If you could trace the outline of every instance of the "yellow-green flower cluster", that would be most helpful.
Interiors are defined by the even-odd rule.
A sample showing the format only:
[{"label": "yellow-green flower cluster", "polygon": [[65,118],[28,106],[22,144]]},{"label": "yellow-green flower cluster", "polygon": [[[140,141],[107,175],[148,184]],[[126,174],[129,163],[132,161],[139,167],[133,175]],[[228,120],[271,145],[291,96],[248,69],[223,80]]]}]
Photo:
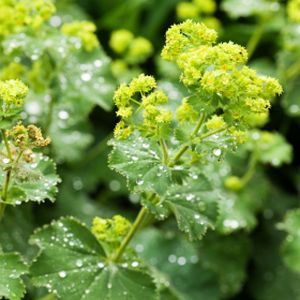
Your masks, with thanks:
[{"label": "yellow-green flower cluster", "polygon": [[17,0],[19,1],[11,0],[0,0],[0,36],[5,36],[13,33],[17,31],[21,28],[25,26],[30,27],[34,29],[38,29],[42,24],[49,20],[49,19],[55,12],[55,7],[51,0]]},{"label": "yellow-green flower cluster", "polygon": [[[172,119],[172,113],[160,106],[168,102],[168,98],[165,93],[159,90],[156,90],[157,85],[155,80],[152,76],[148,76],[141,74],[140,76],[134,79],[128,84],[121,84],[114,95],[114,101],[117,107],[117,114],[122,120],[116,125],[114,133],[116,138],[121,139],[127,139],[136,127],[138,129],[146,135],[159,135],[160,131],[164,125],[170,123]],[[140,113],[141,118],[136,117]]]},{"label": "yellow-green flower cluster", "polygon": [[[212,102],[215,96],[222,100],[217,104],[213,104],[218,108],[222,109],[224,113],[224,120],[230,124],[245,125],[252,125],[247,123],[250,113],[254,117],[266,116],[269,110],[271,98],[282,93],[282,88],[276,79],[258,75],[255,70],[245,66],[248,57],[246,49],[231,42],[214,45],[216,37],[216,32],[209,29],[204,25],[189,21],[172,26],[167,33],[166,44],[163,50],[162,55],[165,59],[174,60],[178,65],[181,71],[181,80],[186,86],[194,88],[196,93],[200,91],[211,95]],[[208,129],[213,129],[216,118],[208,121]]]},{"label": "yellow-green flower cluster", "polygon": [[300,0],[289,0],[288,4],[287,5],[287,9],[288,19],[292,22],[296,23],[300,23]]},{"label": "yellow-green flower cluster", "polygon": [[246,49],[238,45],[228,42],[230,43],[221,43],[215,46],[201,46],[197,48],[191,49],[185,52],[178,56],[177,61],[179,67],[182,71],[181,79],[186,85],[190,85],[197,84],[203,75],[205,71],[211,68],[213,69],[217,69],[221,71],[229,71],[238,66],[243,64],[247,61],[248,55]]},{"label": "yellow-green flower cluster", "polygon": [[93,23],[89,21],[73,21],[75,22],[68,23],[63,25],[61,29],[64,34],[68,36],[75,37],[79,38],[82,44],[83,48],[87,51],[91,51],[99,47],[99,42],[97,37],[95,33],[96,31],[96,25]]},{"label": "yellow-green flower cluster", "polygon": [[182,101],[181,105],[177,108],[176,113],[176,119],[181,123],[188,122],[192,123],[196,121],[198,117],[198,114],[188,102],[188,101],[185,97]]},{"label": "yellow-green flower cluster", "polygon": [[207,129],[212,130],[217,130],[223,128],[226,124],[222,116],[213,115],[206,123],[206,125]]},{"label": "yellow-green flower cluster", "polygon": [[203,24],[198,23],[188,20],[180,24],[171,26],[171,28],[167,31],[166,36],[166,43],[162,51],[162,57],[167,60],[176,60],[182,53],[187,51],[204,45],[210,46],[216,42],[217,36],[216,31],[208,28]]},{"label": "yellow-green flower cluster", "polygon": [[24,100],[28,93],[28,89],[26,85],[25,85],[19,80],[9,80],[5,81],[0,81],[0,99],[2,103],[2,108],[4,111],[10,108],[17,107],[21,107],[23,104]]},{"label": "yellow-green flower cluster", "polygon": [[193,0],[191,1],[183,1],[178,3],[176,7],[176,11],[177,17],[181,20],[191,19],[196,20],[200,20],[207,25],[207,21],[210,25],[215,25],[210,27],[217,29],[218,29],[220,25],[219,21],[215,18],[212,16],[216,10],[217,6],[216,7],[216,2],[213,0]]},{"label": "yellow-green flower cluster", "polygon": [[54,14],[56,10],[54,5],[51,0],[22,0],[16,2],[15,7],[16,13],[15,17],[18,24],[32,27],[34,29],[38,28]]},{"label": "yellow-green flower cluster", "polygon": [[109,44],[112,50],[118,54],[124,56],[125,61],[131,64],[136,64],[144,62],[153,52],[153,48],[150,41],[142,37],[136,37],[128,30],[124,29],[120,29],[113,32],[110,39]]},{"label": "yellow-green flower cluster", "polygon": [[115,215],[112,219],[105,219],[98,217],[94,218],[91,230],[98,240],[101,241],[105,242],[110,243],[120,242],[127,234],[131,228],[131,223],[125,218],[119,215]]}]

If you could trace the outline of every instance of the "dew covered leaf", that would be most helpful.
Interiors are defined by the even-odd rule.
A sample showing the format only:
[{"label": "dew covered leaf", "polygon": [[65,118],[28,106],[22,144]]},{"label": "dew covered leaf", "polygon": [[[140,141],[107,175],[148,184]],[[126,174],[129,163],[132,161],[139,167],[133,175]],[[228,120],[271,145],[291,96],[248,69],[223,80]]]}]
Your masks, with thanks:
[{"label": "dew covered leaf", "polygon": [[195,244],[190,243],[179,234],[172,232],[164,233],[152,228],[141,231],[134,241],[136,250],[139,254],[152,268],[161,294],[161,299],[165,299],[163,294],[174,295],[169,299],[200,300],[220,300],[220,289],[218,283],[218,278],[216,274],[200,265],[198,261],[198,253]]},{"label": "dew covered leaf", "polygon": [[159,145],[147,139],[134,134],[126,140],[119,140],[113,139],[109,142],[113,149],[109,156],[109,166],[114,170],[126,177],[129,190],[135,192],[150,191],[154,191],[159,194],[163,194],[171,183],[172,181],[172,174],[171,169],[162,164],[162,154]]},{"label": "dew covered leaf", "polygon": [[279,8],[279,4],[276,2],[274,2],[266,0],[224,0],[222,3],[222,9],[232,18],[247,17],[255,15],[261,15],[272,12],[277,11]]},{"label": "dew covered leaf", "polygon": [[28,240],[30,236],[33,232],[35,227],[33,215],[31,207],[26,205],[27,206],[15,207],[10,206],[5,209],[5,215],[0,222],[0,244],[5,252],[12,252],[16,251],[22,254],[24,258],[32,257],[34,253],[34,249],[28,246]]},{"label": "dew covered leaf", "polygon": [[279,228],[287,232],[287,236],[284,241],[282,245],[282,252],[284,261],[288,267],[292,270],[296,272],[300,272],[300,233],[299,235],[300,229],[300,209],[296,209],[290,211],[287,213],[283,222],[279,224]]},{"label": "dew covered leaf", "polygon": [[38,230],[31,238],[31,243],[38,245],[41,251],[31,267],[32,280],[35,285],[40,286],[44,286],[51,292],[55,292],[61,299],[68,300],[100,299],[109,300],[127,299],[138,300],[144,297],[150,300],[154,300],[158,299],[156,289],[151,277],[142,271],[137,267],[126,267],[123,265],[115,265],[106,263],[106,255],[101,245],[87,227],[73,218],[63,218]]},{"label": "dew covered leaf", "polygon": [[214,228],[214,221],[217,217],[216,202],[217,198],[210,194],[212,188],[211,184],[204,175],[195,172],[190,174],[189,176],[185,178],[182,185],[174,185],[169,187],[161,202],[163,206],[173,213],[176,219],[179,229],[186,233],[191,240],[199,239],[206,233],[207,229]]},{"label": "dew covered leaf", "polygon": [[[283,135],[278,133],[274,133],[262,132],[261,136],[257,142],[255,147],[257,158],[261,163],[268,163],[276,167],[280,166],[285,163],[290,163],[292,159],[292,147],[286,140]],[[252,135],[255,135],[255,131]]]},{"label": "dew covered leaf", "polygon": [[59,177],[56,173],[56,167],[53,161],[48,157],[40,153],[35,153],[33,161],[30,163],[20,162],[16,168],[12,180],[12,184],[9,190],[7,204],[14,205],[18,205],[24,202],[32,201],[40,203],[47,199],[54,203],[57,190],[57,185],[60,181]]},{"label": "dew covered leaf", "polygon": [[247,264],[251,254],[251,243],[248,237],[244,234],[238,233],[238,234],[223,236],[216,233],[212,233],[205,236],[204,239],[199,242],[199,249],[198,253],[199,257],[199,262],[205,267],[212,271],[218,273],[220,285],[222,288],[222,293],[227,299],[240,291],[247,275]]},{"label": "dew covered leaf", "polygon": [[4,297],[10,300],[18,300],[22,299],[25,293],[25,287],[21,276],[28,273],[28,268],[22,260],[21,256],[16,253],[0,253],[0,298]]}]

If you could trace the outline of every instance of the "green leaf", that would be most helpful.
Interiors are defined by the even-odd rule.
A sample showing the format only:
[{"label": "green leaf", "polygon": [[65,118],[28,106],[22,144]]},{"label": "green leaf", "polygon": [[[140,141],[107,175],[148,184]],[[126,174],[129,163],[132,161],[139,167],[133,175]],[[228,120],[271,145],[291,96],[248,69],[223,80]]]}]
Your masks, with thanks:
[{"label": "green leaf", "polygon": [[214,221],[217,215],[216,204],[217,198],[211,197],[208,192],[212,191],[212,185],[204,175],[195,172],[191,172],[188,177],[186,177],[181,185],[174,185],[169,187],[166,192],[160,203],[174,214],[175,217],[178,224],[179,229],[185,232],[191,240],[200,239],[206,232],[208,228],[214,229]]},{"label": "green leaf", "polygon": [[136,250],[143,259],[151,266],[161,293],[161,299],[164,300],[164,293],[173,294],[171,299],[198,300],[220,300],[220,289],[218,285],[218,279],[215,273],[202,266],[198,258],[198,253],[195,244],[190,243],[177,232],[173,232],[169,230],[165,232],[152,228],[144,230],[138,234],[134,241]]},{"label": "green leaf", "polygon": [[32,236],[31,243],[37,244],[41,249],[41,253],[36,259],[31,268],[32,279],[34,284],[38,286],[45,286],[51,292],[55,292],[62,300],[79,300],[84,299],[95,300],[99,299],[108,300],[128,299],[133,300],[138,300],[143,297],[150,300],[158,299],[156,289],[151,277],[139,269],[135,264],[121,265],[114,265],[108,262],[104,251],[102,247],[86,226],[72,218],[62,218],[62,219],[40,229]]},{"label": "green leaf", "polygon": [[[58,188],[57,190],[57,185],[60,181],[59,177],[56,173],[56,167],[52,160],[48,157],[40,153],[35,153],[34,156],[33,162],[29,163],[21,161],[18,165],[13,173],[12,184],[9,190],[8,199],[7,204],[14,205],[19,205],[23,202],[31,201],[40,203],[47,199],[54,203]],[[2,180],[3,182],[3,175]]]},{"label": "green leaf", "polygon": [[113,149],[109,156],[109,166],[114,170],[126,177],[129,190],[135,192],[150,191],[154,191],[159,194],[163,194],[171,183],[172,181],[172,174],[171,169],[162,164],[162,154],[158,144],[148,139],[138,136],[134,134],[126,140],[120,140],[112,139],[109,143],[113,148]]},{"label": "green leaf", "polygon": [[252,140],[248,143],[253,145],[246,145],[251,150],[255,151],[258,160],[262,163],[268,163],[276,167],[278,167],[285,163],[290,163],[292,159],[292,147],[286,140],[284,136],[279,133],[276,133],[253,131],[251,135]]},{"label": "green leaf", "polygon": [[288,234],[282,245],[282,252],[284,261],[288,267],[292,270],[296,272],[300,272],[300,237],[299,233],[300,229],[300,209],[294,209],[287,213],[283,222],[279,224],[279,228],[287,232]]},{"label": "green leaf", "polygon": [[21,253],[24,258],[32,257],[35,253],[34,249],[28,246],[28,240],[30,236],[33,232],[35,227],[33,219],[32,208],[29,206],[14,207],[10,206],[5,209],[5,215],[0,222],[0,243],[2,247],[5,252],[13,252],[15,251]]},{"label": "green leaf", "polygon": [[21,256],[16,253],[1,253],[0,256],[0,298],[4,297],[10,300],[19,300],[24,297],[25,291],[25,287],[23,282],[21,276],[27,273],[28,269],[22,260]]},{"label": "green leaf", "polygon": [[278,11],[279,7],[279,3],[266,0],[247,0],[247,2],[245,2],[238,0],[224,0],[222,3],[222,8],[231,18],[248,17],[254,15],[262,15]]},{"label": "green leaf", "polygon": [[227,298],[231,297],[240,291],[247,275],[247,265],[252,250],[250,241],[245,234],[237,234],[224,236],[214,233],[212,233],[205,236],[204,239],[199,242],[199,262],[205,267],[212,271],[216,272],[219,276],[219,280],[223,295]]}]

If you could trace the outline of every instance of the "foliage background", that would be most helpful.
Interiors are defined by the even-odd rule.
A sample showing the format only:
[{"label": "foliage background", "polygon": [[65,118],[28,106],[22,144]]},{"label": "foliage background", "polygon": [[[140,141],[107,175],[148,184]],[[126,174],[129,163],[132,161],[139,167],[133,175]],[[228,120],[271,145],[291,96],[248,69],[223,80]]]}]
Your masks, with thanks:
[{"label": "foliage background", "polygon": [[[262,72],[280,78],[285,90],[294,92],[285,93],[281,99],[277,99],[272,105],[270,120],[264,129],[282,133],[293,147],[294,157],[292,162],[275,168],[269,163],[258,169],[247,190],[248,204],[238,210],[241,217],[249,221],[244,227],[225,234],[211,233],[201,241],[191,245],[184,236],[178,234],[172,221],[154,223],[140,234],[135,241],[135,248],[153,266],[162,282],[169,279],[173,286],[178,288],[185,299],[198,300],[237,299],[278,300],[300,299],[299,273],[290,269],[284,264],[280,246],[286,234],[278,229],[277,224],[282,221],[287,211],[299,206],[300,179],[299,174],[299,150],[300,110],[291,110],[292,105],[300,106],[300,99],[297,93],[299,88],[299,75],[287,82],[282,75],[286,66],[285,57],[281,53],[283,32],[288,25],[284,10],[278,10],[269,18],[259,43],[250,61],[250,65]],[[86,146],[79,147],[79,155],[70,161],[61,155],[61,161],[58,165],[58,171],[62,179],[56,203],[45,203],[41,205],[27,205],[17,210],[13,209],[8,210],[0,230],[0,240],[6,251],[19,251],[31,259],[36,253],[35,247],[28,246],[27,241],[35,228],[61,216],[73,215],[90,225],[94,216],[109,217],[117,213],[133,218],[136,214],[138,208],[136,195],[128,194],[124,179],[107,168],[107,156],[109,149],[106,144],[117,120],[113,111],[106,111],[99,107],[94,107],[80,126],[88,132]],[[164,33],[171,24],[178,21],[175,11],[178,0],[101,0],[58,0],[59,10],[73,17],[93,20],[98,28],[98,36],[101,44],[108,56],[116,58],[109,46],[109,36],[113,30],[124,28],[131,30],[135,35],[147,38],[154,44],[154,55],[140,66],[144,73],[155,75],[163,80],[171,79],[172,70],[161,71],[158,57],[164,42]],[[221,9],[219,0],[216,16],[221,22],[220,36],[219,40],[232,41],[246,46],[259,22],[259,17],[250,14],[240,18],[231,18],[228,13]],[[44,290],[32,287],[25,299],[46,299]],[[231,159],[237,167],[242,160],[242,170],[246,164],[245,159],[237,155]],[[172,86],[170,92],[178,93],[177,87]],[[111,78],[111,85],[116,87],[116,80]],[[172,295],[166,294],[165,299],[173,299]],[[252,1],[256,7],[261,1]],[[104,96],[111,98],[112,92]],[[283,1],[279,3],[284,7],[286,3]]]}]

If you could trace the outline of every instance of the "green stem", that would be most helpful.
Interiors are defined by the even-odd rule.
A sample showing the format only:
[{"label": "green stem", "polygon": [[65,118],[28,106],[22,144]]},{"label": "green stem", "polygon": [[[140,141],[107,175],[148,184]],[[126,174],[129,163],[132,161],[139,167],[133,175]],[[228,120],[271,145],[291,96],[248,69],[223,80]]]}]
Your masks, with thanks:
[{"label": "green stem", "polygon": [[48,135],[49,133],[52,121],[54,105],[54,101],[52,95],[51,95],[49,104],[48,105],[48,109],[45,122],[45,126],[44,129],[46,134]]},{"label": "green stem", "polygon": [[204,121],[206,116],[205,114],[201,114],[199,119],[191,135],[191,139],[192,138],[197,135]]},{"label": "green stem", "polygon": [[[174,166],[185,152],[188,150],[189,146],[190,145],[183,145],[179,150],[175,155],[175,156],[172,160],[168,165],[170,167]],[[206,115],[205,114],[201,114],[195,127],[190,137],[192,138],[196,136],[198,133],[206,117]]]},{"label": "green stem", "polygon": [[228,127],[228,126],[224,127],[223,127],[219,129],[209,132],[199,137],[200,140],[202,140],[208,137],[221,132],[225,131]]},{"label": "green stem", "polygon": [[168,154],[168,150],[164,139],[160,139],[160,144],[162,149],[163,155],[163,161],[166,166],[168,163],[168,158],[169,160]]},{"label": "green stem", "polygon": [[255,51],[263,35],[265,26],[265,21],[264,19],[260,21],[253,34],[248,42],[247,47],[248,55],[248,59],[250,59]]},{"label": "green stem", "polygon": [[247,172],[244,175],[241,179],[242,184],[243,188],[251,179],[255,173],[257,161],[256,153],[252,153],[249,163]]},{"label": "green stem", "polygon": [[285,76],[287,80],[290,79],[294,78],[295,77],[299,74],[300,70],[300,60],[297,61],[291,66],[287,69]]},{"label": "green stem", "polygon": [[3,139],[6,149],[8,157],[10,159],[10,163],[12,160],[12,155],[9,144],[6,134],[6,130],[5,129],[1,129],[1,131]]},{"label": "green stem", "polygon": [[187,145],[184,146],[177,152],[175,156],[171,162],[168,166],[171,167],[173,167],[179,160],[184,153],[188,150],[189,146]]},{"label": "green stem", "polygon": [[[113,263],[114,262],[118,262],[120,259],[126,248],[136,233],[147,216],[148,214],[148,210],[144,207],[142,207],[139,212],[129,232],[126,237],[125,237],[121,243],[120,247],[117,250],[112,258]],[[149,201],[153,196],[154,195],[155,197],[155,194],[151,194],[149,198]]]},{"label": "green stem", "polygon": [[[2,201],[0,204],[0,220],[3,218],[6,206],[6,203],[5,203],[7,199],[8,189],[11,177],[11,173],[12,169],[11,166],[9,166],[6,172],[5,176],[4,185],[3,183],[2,193],[1,195]],[[9,157],[9,164],[11,164],[12,160],[12,155],[8,140],[6,135],[6,131],[5,129],[1,129],[1,134],[2,132],[3,140],[6,148],[8,159]]]}]

